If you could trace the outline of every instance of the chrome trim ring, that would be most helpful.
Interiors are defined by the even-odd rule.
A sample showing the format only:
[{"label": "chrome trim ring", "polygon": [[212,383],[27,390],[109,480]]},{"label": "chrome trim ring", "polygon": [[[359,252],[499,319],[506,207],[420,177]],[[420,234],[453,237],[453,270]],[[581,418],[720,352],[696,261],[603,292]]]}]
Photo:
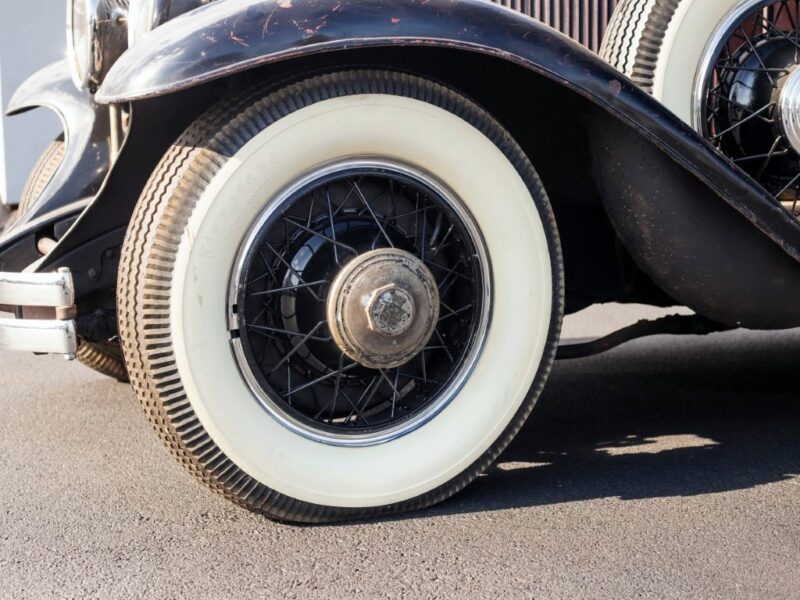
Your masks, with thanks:
[{"label": "chrome trim ring", "polygon": [[24,273],[0,272],[0,305],[39,307],[61,307],[70,306],[75,303],[75,291],[72,275],[68,270],[51,273]]},{"label": "chrome trim ring", "polygon": [[[492,308],[492,277],[487,248],[477,224],[464,204],[450,189],[431,174],[411,165],[380,158],[363,157],[344,160],[322,166],[301,177],[270,201],[253,225],[242,243],[231,273],[228,294],[228,319],[233,353],[240,373],[257,400],[270,415],[290,431],[316,442],[328,445],[350,447],[362,447],[383,444],[409,434],[429,422],[448,406],[460,391],[470,376],[482,352],[490,325]],[[245,354],[243,343],[238,333],[242,323],[237,304],[240,297],[241,285],[247,276],[246,268],[248,259],[264,228],[299,194],[316,183],[350,171],[364,170],[399,176],[416,182],[446,202],[447,209],[455,215],[468,235],[475,252],[474,260],[480,269],[481,286],[479,290],[481,305],[470,346],[457,371],[442,390],[419,411],[395,425],[362,433],[343,433],[313,426],[284,409],[287,402],[275,398],[262,387]]]},{"label": "chrome trim ring", "polygon": [[716,28],[705,48],[696,71],[692,103],[692,119],[691,126],[700,133],[704,133],[703,128],[703,121],[706,110],[706,92],[713,73],[714,65],[721,51],[723,44],[727,42],[733,32],[756,10],[773,4],[777,0],[744,0],[731,9]]}]

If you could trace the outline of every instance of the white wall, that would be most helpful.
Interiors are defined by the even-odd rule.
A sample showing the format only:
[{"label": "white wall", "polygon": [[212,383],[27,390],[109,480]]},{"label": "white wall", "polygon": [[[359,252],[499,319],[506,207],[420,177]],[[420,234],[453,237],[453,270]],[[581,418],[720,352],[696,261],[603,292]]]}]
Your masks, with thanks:
[{"label": "white wall", "polygon": [[[65,26],[66,0],[0,0],[0,104],[4,112],[14,91],[27,77],[42,67],[63,57],[65,50]],[[39,109],[14,117],[1,117],[0,122],[0,196],[7,202],[16,204],[30,170],[43,150],[60,132],[60,123],[55,114],[46,109]]]}]

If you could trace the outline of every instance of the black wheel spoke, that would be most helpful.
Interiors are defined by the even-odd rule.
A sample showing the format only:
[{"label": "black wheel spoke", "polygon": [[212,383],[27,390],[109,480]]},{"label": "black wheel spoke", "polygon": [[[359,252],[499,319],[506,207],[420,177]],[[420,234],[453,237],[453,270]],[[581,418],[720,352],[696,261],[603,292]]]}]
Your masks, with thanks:
[{"label": "black wheel spoke", "polygon": [[341,266],[341,261],[338,252],[338,242],[336,239],[336,229],[329,186],[326,186],[325,191],[326,201],[331,232],[334,243],[333,247],[335,260],[337,266]]},{"label": "black wheel spoke", "polygon": [[770,103],[760,108],[745,118],[738,121],[726,129],[711,137],[712,140],[716,140],[728,133],[740,127],[751,120],[757,117],[766,111],[775,106],[775,102],[770,102]]},{"label": "black wheel spoke", "polygon": [[336,239],[325,235],[318,231],[315,231],[310,228],[299,223],[289,217],[283,217],[287,222],[305,231],[330,243],[335,247],[340,247],[354,255],[358,254],[357,250],[351,246],[337,241]]},{"label": "black wheel spoke", "polygon": [[[249,324],[248,328],[258,332],[281,333],[293,337],[303,337],[299,334],[290,330],[279,328]],[[330,341],[330,337],[313,336],[308,338],[309,340],[320,341]]]},{"label": "black wheel spoke", "polygon": [[443,301],[440,304],[443,309],[448,313],[444,316],[440,316],[439,321],[440,323],[445,320],[452,317],[459,317],[463,313],[472,309],[474,305],[471,303],[459,309],[454,309],[450,307]]},{"label": "black wheel spoke", "polygon": [[358,183],[354,181],[353,183],[354,189],[367,210],[374,221],[380,232],[387,242],[390,247],[394,247],[394,244],[382,225],[381,220],[377,217],[370,204],[359,187]]},{"label": "black wheel spoke", "polygon": [[303,289],[307,290],[315,299],[320,300],[319,296],[314,292],[308,284],[303,278],[301,274],[288,263],[283,256],[268,243],[267,242],[267,247],[289,271],[305,286]]},{"label": "black wheel spoke", "polygon": [[327,280],[322,280],[290,286],[289,286],[254,292],[247,294],[247,297],[267,296],[300,290],[325,285],[330,282]]},{"label": "black wheel spoke", "polygon": [[325,325],[325,321],[320,321],[317,325],[296,344],[280,361],[271,372],[275,372],[280,367],[287,362],[302,348],[306,345],[308,341],[314,339],[314,335]]},{"label": "black wheel spoke", "polygon": [[343,373],[347,372],[358,366],[355,362],[344,367],[316,378],[293,390],[294,393],[296,394],[304,390],[339,376]]},{"label": "black wheel spoke", "polygon": [[800,62],[800,0],[778,0],[767,5],[749,9],[737,15],[739,24],[727,39],[721,39],[710,63],[711,73],[706,84],[700,119],[702,131],[715,147],[754,178],[779,201],[799,185],[797,176],[800,171],[800,148],[798,141],[791,139],[782,122],[785,98],[784,87],[795,75]]}]

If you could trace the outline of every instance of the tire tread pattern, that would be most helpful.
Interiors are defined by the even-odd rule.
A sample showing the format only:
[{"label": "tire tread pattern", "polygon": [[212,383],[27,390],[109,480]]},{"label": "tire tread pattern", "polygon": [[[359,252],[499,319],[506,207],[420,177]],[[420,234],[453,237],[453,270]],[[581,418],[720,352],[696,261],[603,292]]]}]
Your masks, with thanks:
[{"label": "tire tread pattern", "polygon": [[125,383],[129,382],[127,371],[121,355],[121,349],[114,348],[112,349],[104,347],[104,345],[98,344],[84,340],[80,344],[76,353],[76,357],[79,362],[97,372],[115,379],[120,382]]},{"label": "tire tread pattern", "polygon": [[21,216],[30,209],[52,179],[62,162],[66,152],[66,147],[63,134],[49,144],[32,169],[23,189],[18,209]]},{"label": "tire tread pattern", "polygon": [[600,50],[600,56],[646,91],[652,93],[657,66],[665,35],[679,5],[682,0],[622,0],[611,20]]}]

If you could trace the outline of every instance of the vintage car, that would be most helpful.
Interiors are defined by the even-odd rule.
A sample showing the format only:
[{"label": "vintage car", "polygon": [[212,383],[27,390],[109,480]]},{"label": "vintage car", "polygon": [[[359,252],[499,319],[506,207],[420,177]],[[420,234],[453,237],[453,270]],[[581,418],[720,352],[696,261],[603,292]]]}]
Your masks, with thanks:
[{"label": "vintage car", "polygon": [[[695,334],[733,328],[780,329],[800,326],[800,225],[796,217],[800,179],[800,19],[797,0],[623,0],[612,13],[613,1],[545,0],[499,4],[474,0],[72,0],[68,2],[68,58],[37,73],[18,90],[7,109],[13,115],[42,105],[60,114],[64,133],[45,151],[0,238],[0,305],[13,316],[0,320],[0,346],[21,351],[63,354],[132,385],[151,423],[175,457],[212,490],[277,520],[312,523],[367,517],[427,507],[456,493],[491,465],[529,417],[555,359],[593,354],[638,336],[658,333]],[[601,301],[689,307],[695,314],[639,323],[602,339],[560,346],[561,317]]]}]

